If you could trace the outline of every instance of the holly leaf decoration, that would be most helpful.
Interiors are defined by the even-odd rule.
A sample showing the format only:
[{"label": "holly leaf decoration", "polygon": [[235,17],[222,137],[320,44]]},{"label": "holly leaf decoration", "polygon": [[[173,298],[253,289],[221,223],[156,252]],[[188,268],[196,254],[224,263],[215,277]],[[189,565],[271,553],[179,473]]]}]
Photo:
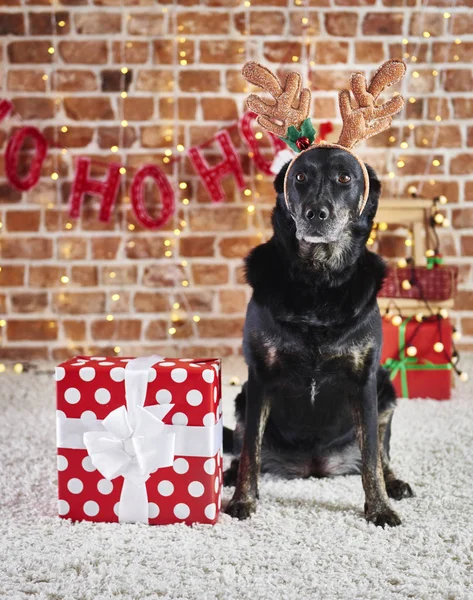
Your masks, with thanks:
[{"label": "holly leaf decoration", "polygon": [[307,137],[312,145],[316,137],[316,132],[309,117],[302,122],[300,131],[295,126],[291,125],[288,129],[285,137],[280,138],[292,149],[299,154],[300,150],[296,144],[297,140],[302,137]]}]

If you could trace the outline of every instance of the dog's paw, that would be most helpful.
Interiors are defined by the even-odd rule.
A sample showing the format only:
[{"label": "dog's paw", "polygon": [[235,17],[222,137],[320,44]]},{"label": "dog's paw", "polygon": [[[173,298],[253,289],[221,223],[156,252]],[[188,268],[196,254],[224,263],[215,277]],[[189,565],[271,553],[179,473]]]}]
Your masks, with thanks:
[{"label": "dog's paw", "polygon": [[225,513],[232,517],[240,520],[244,520],[248,518],[255,512],[256,508],[256,500],[245,500],[241,501],[232,499],[229,503],[225,509]]},{"label": "dog's paw", "polygon": [[401,520],[397,513],[388,506],[387,506],[379,510],[372,511],[365,509],[365,517],[368,522],[371,522],[375,525],[384,528],[386,525],[390,527],[395,527],[401,525]]},{"label": "dog's paw", "polygon": [[403,481],[398,479],[394,479],[394,480],[386,482],[386,490],[389,497],[396,500],[400,500],[404,498],[409,498],[415,496],[409,484]]}]

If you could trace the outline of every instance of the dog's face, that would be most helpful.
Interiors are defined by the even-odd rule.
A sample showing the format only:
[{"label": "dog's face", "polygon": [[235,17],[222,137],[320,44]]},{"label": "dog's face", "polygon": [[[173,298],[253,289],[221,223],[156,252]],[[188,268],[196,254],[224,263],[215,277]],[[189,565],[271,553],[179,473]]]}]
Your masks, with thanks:
[{"label": "dog's face", "polygon": [[297,240],[313,243],[332,243],[337,241],[347,229],[359,216],[360,200],[363,196],[365,188],[363,173],[358,161],[348,152],[338,149],[315,148],[305,152],[299,156],[291,168],[287,178],[287,197],[290,213],[295,222]]}]

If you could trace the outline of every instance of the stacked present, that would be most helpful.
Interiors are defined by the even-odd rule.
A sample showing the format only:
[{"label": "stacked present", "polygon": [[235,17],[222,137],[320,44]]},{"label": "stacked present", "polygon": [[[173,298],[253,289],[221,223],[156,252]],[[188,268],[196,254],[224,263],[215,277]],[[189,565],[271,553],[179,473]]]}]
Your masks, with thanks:
[{"label": "stacked present", "polygon": [[140,522],[152,524],[187,523],[216,523],[221,504],[222,470],[222,424],[220,359],[167,359],[157,356],[133,359],[78,356],[56,367],[59,513],[62,517],[77,520],[116,522]]},{"label": "stacked present", "polygon": [[418,321],[414,317],[403,319],[399,316],[392,319],[383,319],[383,334],[382,365],[391,371],[391,379],[399,397],[410,398],[429,398],[441,400],[449,399],[451,395],[452,369],[452,327],[449,319],[437,315],[429,318],[422,318]]}]

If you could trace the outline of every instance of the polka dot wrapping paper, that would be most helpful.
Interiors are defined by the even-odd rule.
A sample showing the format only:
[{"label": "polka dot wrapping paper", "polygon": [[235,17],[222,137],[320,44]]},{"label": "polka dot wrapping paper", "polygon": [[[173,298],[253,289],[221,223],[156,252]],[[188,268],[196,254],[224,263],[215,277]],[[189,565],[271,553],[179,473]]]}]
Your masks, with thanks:
[{"label": "polka dot wrapping paper", "polygon": [[[145,426],[150,422],[156,423],[156,410],[165,415],[160,420],[165,433],[175,433],[176,444],[169,465],[153,470],[144,484],[147,503],[147,520],[148,524],[195,523],[215,524],[221,505],[222,470],[221,424],[222,424],[220,360],[216,358],[200,359],[185,359],[156,357],[157,361],[148,369],[146,395],[143,403]],[[136,359],[79,356],[56,366],[58,442],[58,512],[61,517],[74,520],[86,520],[98,522],[119,522],[120,504],[127,495],[124,476],[105,477],[102,469],[84,443],[88,432],[100,431],[102,436],[114,438],[108,445],[115,444],[119,455],[126,451],[133,457],[135,453],[128,440],[118,441],[106,431],[105,425],[110,419],[111,413],[120,414],[127,406],[125,378],[128,374],[127,364]]]}]

